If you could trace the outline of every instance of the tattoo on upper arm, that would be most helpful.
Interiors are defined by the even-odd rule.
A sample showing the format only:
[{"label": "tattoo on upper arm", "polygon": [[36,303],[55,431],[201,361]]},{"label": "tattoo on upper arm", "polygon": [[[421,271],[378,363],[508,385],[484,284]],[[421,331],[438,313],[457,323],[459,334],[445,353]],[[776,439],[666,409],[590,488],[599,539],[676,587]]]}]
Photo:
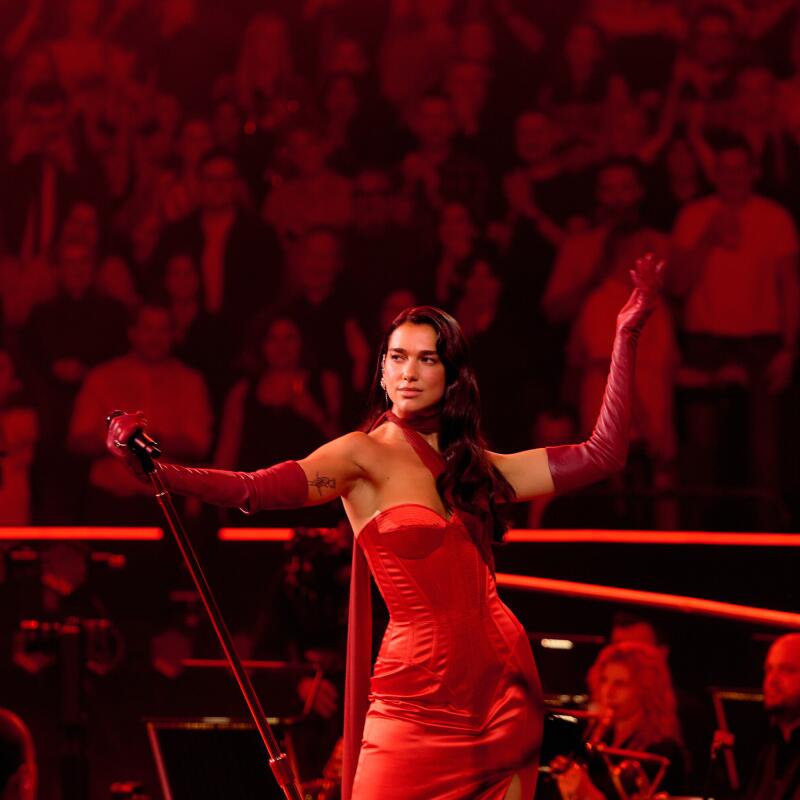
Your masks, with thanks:
[{"label": "tattoo on upper arm", "polygon": [[320,475],[318,471],[314,480],[309,481],[309,485],[317,488],[320,496],[323,494],[323,488],[331,489],[335,489],[336,485],[336,481],[335,478]]}]

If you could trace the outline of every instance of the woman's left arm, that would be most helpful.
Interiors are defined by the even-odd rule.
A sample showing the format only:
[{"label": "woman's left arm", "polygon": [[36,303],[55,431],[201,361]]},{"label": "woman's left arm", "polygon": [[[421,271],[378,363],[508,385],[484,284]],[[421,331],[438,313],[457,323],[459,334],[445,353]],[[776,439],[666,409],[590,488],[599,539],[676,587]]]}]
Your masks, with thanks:
[{"label": "woman's left arm", "polygon": [[489,457],[514,488],[517,501],[526,501],[545,494],[568,491],[602,480],[623,468],[626,462],[631,414],[636,346],[643,326],[655,307],[662,285],[665,262],[658,259],[651,253],[636,260],[635,269],[631,270],[634,289],[628,301],[618,315],[610,369],[600,412],[591,437],[581,444],[541,448],[505,455],[490,453]]}]

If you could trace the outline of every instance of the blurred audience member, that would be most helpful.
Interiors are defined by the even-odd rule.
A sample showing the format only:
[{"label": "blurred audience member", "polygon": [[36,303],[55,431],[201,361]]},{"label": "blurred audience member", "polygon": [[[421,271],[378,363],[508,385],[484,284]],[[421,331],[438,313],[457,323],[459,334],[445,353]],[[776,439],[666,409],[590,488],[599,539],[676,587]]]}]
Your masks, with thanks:
[{"label": "blurred audience member", "polygon": [[420,274],[425,267],[419,250],[416,231],[403,223],[393,178],[388,171],[374,167],[366,167],[358,172],[353,181],[353,219],[344,241],[344,267],[343,280],[348,284],[348,291],[362,298],[358,315],[372,329],[376,323],[375,316],[384,298],[394,289],[427,281],[429,276]]},{"label": "blurred audience member", "polygon": [[165,185],[172,179],[173,152],[179,128],[181,111],[176,98],[169,95],[148,93],[138,108],[134,109],[129,123],[125,151],[128,162],[128,182],[113,215],[113,228],[119,249],[130,255],[132,265],[136,266],[137,279],[142,282],[141,288],[145,288],[146,270],[165,221],[166,214],[162,206]]},{"label": "blurred audience member", "polygon": [[536,111],[525,111],[518,116],[515,123],[515,153],[520,165],[504,175],[503,184],[506,213],[502,224],[491,229],[495,238],[506,246],[506,272],[504,276],[510,301],[518,314],[525,314],[528,308],[539,304],[552,268],[556,253],[564,241],[569,230],[581,224],[581,217],[588,216],[591,185],[587,172],[570,172],[559,151],[560,138],[556,125],[549,115]]},{"label": "blurred audience member", "polygon": [[302,328],[309,355],[317,369],[329,371],[337,379],[328,381],[325,389],[326,407],[329,418],[339,425],[350,424],[350,418],[343,420],[342,413],[346,407],[351,415],[355,413],[351,398],[365,388],[369,366],[369,347],[357,321],[358,314],[354,300],[347,296],[345,287],[340,279],[342,268],[341,242],[335,232],[324,228],[309,231],[298,245],[294,266],[297,283],[292,296],[281,307],[281,313],[293,319]]},{"label": "blurred audience member", "polygon": [[675,220],[682,207],[688,203],[698,199],[710,191],[710,187],[702,169],[697,155],[686,137],[679,136],[672,139],[660,154],[649,174],[649,182],[644,215],[656,228],[667,232],[672,230]]},{"label": "blurred audience member", "polygon": [[756,186],[759,193],[780,201],[793,191],[790,182],[790,171],[791,140],[782,123],[777,101],[777,83],[773,74],[764,66],[749,66],[741,69],[736,76],[736,87],[727,127],[747,142],[758,166],[758,180]]},{"label": "blurred audience member", "polygon": [[127,82],[132,72],[135,61],[134,53],[125,51],[102,34],[100,23],[104,5],[100,0],[66,0],[67,27],[64,35],[50,43],[50,48],[56,63],[60,82],[70,94],[78,93],[84,85],[94,82],[107,82],[120,86]]},{"label": "blurred audience member", "polygon": [[[207,114],[217,86],[231,69],[234,62],[240,34],[233,21],[230,8],[191,0],[163,0],[152,7],[156,18],[149,33],[153,39],[144,74],[163,92],[179,98],[183,110],[190,116]],[[138,11],[147,13],[149,3]]]},{"label": "blurred audience member", "polygon": [[179,160],[176,170],[166,178],[161,205],[165,222],[172,222],[185,218],[198,207],[201,193],[201,165],[203,157],[212,149],[213,143],[211,127],[203,118],[187,119],[183,124],[177,141],[176,154]]},{"label": "blurred audience member", "polygon": [[563,241],[542,299],[542,307],[548,319],[555,323],[574,319],[590,291],[607,276],[617,260],[628,256],[634,245],[643,246],[652,252],[663,253],[666,249],[666,240],[662,234],[649,227],[642,217],[644,190],[640,168],[634,160],[611,160],[599,168],[596,178],[594,224],[589,230],[576,232]]},{"label": "blurred audience member", "polygon": [[[614,265],[622,270],[619,260],[630,254],[632,247],[637,244],[653,252],[664,252],[665,238],[647,225],[642,218],[642,206],[644,195],[640,166],[633,160],[618,160],[601,165],[597,173],[594,192],[595,208],[592,217],[594,225],[587,230],[578,230],[563,240],[539,304],[550,326],[543,326],[540,335],[549,337],[553,343],[552,349],[559,353],[566,338],[566,326],[574,321],[590,293],[611,272]],[[558,375],[561,369],[560,360],[558,364],[550,363],[548,368]]]},{"label": "blurred audience member", "polygon": [[690,23],[689,37],[684,51],[676,58],[668,91],[668,102],[677,102],[681,108],[679,115],[684,120],[692,105],[699,102],[705,106],[708,125],[720,125],[724,123],[735,88],[739,35],[735,15],[723,4],[709,4],[701,7]]},{"label": "blurred audience member", "polygon": [[[652,230],[645,229],[607,238],[602,258],[605,264],[594,277],[593,287],[585,298],[571,329],[567,353],[567,363],[578,375],[580,437],[590,436],[601,404],[611,358],[617,315],[632,290],[628,267],[641,252],[667,253],[666,239],[655,235]],[[673,323],[667,305],[662,302],[656,308],[647,330],[643,332],[639,343],[634,391],[632,444],[639,443],[648,459],[649,474],[645,482],[654,488],[669,490],[675,488],[677,444],[673,398],[675,378],[679,358]],[[678,523],[674,502],[658,501],[652,523],[662,529],[674,529]]]},{"label": "blurred audience member", "polygon": [[78,196],[101,200],[104,191],[103,180],[97,168],[80,158],[70,127],[66,95],[57,84],[38,84],[28,91],[24,101],[22,123],[14,130],[7,163],[2,179],[3,192],[0,201],[0,217],[5,245],[25,262],[37,257],[46,258],[64,219],[66,211]]},{"label": "blurred audience member", "polygon": [[31,520],[31,507],[30,469],[34,453],[34,448],[38,435],[38,421],[29,399],[24,395],[22,384],[18,377],[14,363],[8,351],[0,349],[0,525],[28,525]]},{"label": "blurred audience member", "polygon": [[235,159],[225,151],[212,150],[201,159],[199,209],[186,218],[167,227],[163,233],[154,256],[156,271],[151,289],[155,289],[162,279],[167,263],[171,255],[189,253],[200,267],[203,304],[204,309],[211,313],[229,312],[232,325],[240,328],[261,309],[273,301],[283,280],[283,257],[275,232],[238,203],[240,178]]},{"label": "blurred audience member", "polygon": [[88,370],[125,350],[126,311],[118,302],[98,295],[92,286],[96,273],[94,251],[85,244],[64,242],[58,247],[56,268],[58,295],[36,307],[20,331],[23,379],[30,388],[39,419],[40,433],[34,470],[36,488],[34,508],[39,521],[62,525],[75,519],[85,477],[79,463],[65,450],[64,445],[76,395]]},{"label": "blurred audience member", "polygon": [[384,95],[391,101],[402,115],[407,116],[411,114],[423,96],[440,85],[448,64],[456,51],[456,33],[451,18],[454,4],[453,0],[412,0],[407,3],[393,3],[391,15],[380,50],[380,65],[381,87]]},{"label": "blurred audience member", "polygon": [[297,119],[299,114],[307,112],[310,104],[309,91],[303,79],[295,72],[287,23],[283,18],[274,13],[264,12],[256,15],[250,20],[245,31],[236,68],[236,86],[238,101],[246,116],[246,126],[248,130],[270,132],[285,130]]},{"label": "blurred audience member", "polygon": [[184,364],[172,355],[174,336],[172,319],[166,307],[147,303],[141,306],[129,330],[130,349],[127,354],[98,365],[88,372],[78,395],[69,428],[68,446],[72,452],[92,459],[89,477],[90,491],[86,511],[88,521],[102,524],[119,523],[130,524],[157,517],[156,510],[135,499],[150,492],[149,486],[139,481],[116,458],[111,464],[104,445],[106,416],[115,409],[136,408],[163,426],[163,434],[157,431],[153,434],[170,458],[196,462],[207,458],[211,444],[212,418],[207,389],[200,373]]},{"label": "blurred audience member", "polygon": [[746,793],[747,800],[798,800],[800,796],[800,633],[790,633],[782,636],[773,643],[766,658],[763,684],[764,694],[764,706],[772,725],[769,736],[760,753]]},{"label": "blurred audience member", "polygon": [[[265,321],[265,327],[253,334],[249,357],[250,375],[236,382],[226,398],[214,461],[216,468],[255,470],[267,463],[279,463],[315,450],[341,430],[330,413],[330,387],[336,380],[334,375],[315,366],[305,345],[301,327],[296,321],[279,313]],[[337,510],[324,506],[299,512],[269,512],[266,519],[261,513],[250,523],[255,525],[295,526],[301,517],[303,525],[331,525],[337,518]],[[237,514],[233,517],[239,526],[249,524]]]},{"label": "blurred audience member", "polygon": [[[754,485],[767,488],[777,486],[778,396],[790,382],[796,359],[800,297],[798,278],[798,241],[796,227],[784,207],[753,192],[758,170],[747,142],[733,138],[720,141],[715,154],[715,194],[687,205],[677,219],[673,233],[672,279],[676,293],[683,298],[682,326],[683,382],[687,388],[686,417],[685,478],[694,484],[709,485],[720,479],[719,449],[727,434],[722,427],[718,393],[728,387],[742,386],[748,397],[746,437],[749,448],[749,473]],[[768,526],[771,513],[765,506],[759,513],[768,515],[761,521]]]},{"label": "blurred audience member", "polygon": [[509,386],[520,382],[520,376],[527,374],[529,359],[526,341],[520,337],[513,319],[509,317],[502,302],[503,285],[496,271],[488,260],[476,256],[465,268],[457,302],[452,308],[470,345],[471,357],[481,390],[481,404],[484,430],[491,448],[506,452],[517,446],[526,448],[529,444],[520,438],[520,431],[530,410],[522,384],[513,392],[508,391]]},{"label": "blurred audience member", "polygon": [[491,72],[486,65],[478,61],[462,59],[455,61],[449,66],[444,85],[446,94],[450,102],[456,129],[455,144],[458,149],[489,165],[495,165],[501,156],[501,150],[505,144],[497,128],[496,122],[487,113]]},{"label": "blurred audience member", "polygon": [[567,32],[558,68],[553,71],[553,78],[543,86],[540,96],[540,106],[554,117],[560,127],[566,144],[585,159],[591,159],[606,126],[614,123],[612,110],[627,102],[628,90],[622,78],[614,73],[607,55],[604,37],[601,30],[590,19],[575,22]]},{"label": "blurred audience member", "polygon": [[335,171],[352,176],[361,157],[355,142],[356,126],[362,102],[356,80],[350,74],[334,74],[329,77],[323,89],[321,105],[325,117],[324,128],[324,138],[328,156],[328,162]]},{"label": "blurred audience member", "polygon": [[162,294],[171,313],[174,339],[174,354],[183,363],[198,370],[206,379],[215,412],[220,412],[224,395],[230,387],[236,347],[229,325],[224,315],[207,311],[203,306],[198,266],[191,255],[178,253],[170,258],[167,263]]},{"label": "blurred audience member", "polygon": [[639,103],[650,108],[657,104],[669,79],[670,69],[676,53],[678,43],[686,39],[687,31],[686,4],[663,2],[659,0],[590,0],[588,11],[589,16],[600,28],[608,40],[611,57],[616,68]]},{"label": "blurred audience member", "polygon": [[352,184],[350,180],[332,171],[326,164],[326,145],[319,133],[310,126],[300,126],[292,129],[287,136],[288,161],[291,174],[272,188],[264,204],[263,216],[276,230],[286,246],[291,246],[305,233],[313,228],[321,226],[340,228],[350,223],[352,215]]},{"label": "blurred audience member", "polygon": [[120,257],[111,257],[102,261],[98,266],[93,286],[98,296],[111,299],[121,304],[131,314],[136,310],[141,300],[139,293],[132,275],[126,263]]},{"label": "blurred audience member", "polygon": [[[58,77],[55,62],[49,49],[43,45],[29,47],[15,56],[16,61],[5,65],[7,69],[0,71],[0,84],[3,90],[2,120],[3,124],[2,136],[4,141],[14,133],[23,122],[27,94],[36,86],[58,84]],[[35,0],[29,4],[30,13],[38,17],[45,0]],[[0,53],[0,58],[10,56],[7,45],[3,48],[6,53]]]},{"label": "blurred audience member", "polygon": [[277,463],[314,450],[337,432],[336,427],[327,415],[324,394],[324,374],[311,368],[300,328],[296,322],[286,317],[274,316],[260,334],[253,336],[254,350],[252,375],[236,382],[226,400],[219,440],[214,461],[219,468],[253,470],[266,463]]},{"label": "blurred audience member", "polygon": [[451,202],[443,206],[439,219],[438,232],[438,245],[434,265],[429,276],[420,276],[425,282],[420,281],[416,287],[422,297],[430,297],[433,304],[446,308],[452,309],[462,294],[467,273],[478,257],[478,231],[467,207],[461,203]]},{"label": "blurred audience member", "polygon": [[412,220],[414,224],[423,227],[432,214],[438,212],[446,202],[460,202],[466,206],[475,220],[484,223],[488,212],[489,190],[489,178],[486,166],[454,145],[456,125],[450,100],[440,95],[427,95],[416,106],[412,126],[418,141],[418,147],[407,155],[403,162],[403,192],[413,205]]}]

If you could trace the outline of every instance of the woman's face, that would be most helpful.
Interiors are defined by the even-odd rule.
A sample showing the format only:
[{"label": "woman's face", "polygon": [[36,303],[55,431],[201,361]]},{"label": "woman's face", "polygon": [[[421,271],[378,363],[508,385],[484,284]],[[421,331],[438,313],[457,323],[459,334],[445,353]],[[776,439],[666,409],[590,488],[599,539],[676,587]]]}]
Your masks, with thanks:
[{"label": "woman's face", "polygon": [[670,175],[674,177],[694,177],[697,172],[697,164],[691,147],[685,139],[677,139],[670,145],[667,155],[667,165]]},{"label": "woman's face", "polygon": [[213,146],[213,138],[211,128],[205,120],[191,119],[184,124],[178,143],[178,151],[183,161],[190,165],[196,165],[200,160]]},{"label": "woman's face", "polygon": [[475,237],[475,230],[466,207],[457,203],[450,203],[443,208],[439,229],[440,242],[445,250],[461,256],[467,255],[471,251],[473,241]]},{"label": "woman's face", "polygon": [[353,117],[358,109],[359,103],[359,98],[352,79],[348,76],[339,76],[330,83],[325,99],[325,106],[327,111],[332,117],[349,119]]},{"label": "woman's face", "polygon": [[65,240],[81,242],[93,248],[97,246],[100,235],[98,213],[96,208],[89,203],[77,202],[70,209],[63,224],[62,235]]},{"label": "woman's face", "polygon": [[365,52],[360,43],[353,39],[347,38],[340,38],[332,45],[327,65],[327,74],[343,73],[355,76],[363,76],[369,69],[369,63]]},{"label": "woman's face", "polygon": [[263,354],[267,367],[271,369],[284,369],[295,368],[299,365],[302,345],[301,336],[297,325],[289,319],[278,319],[270,326],[263,343]]},{"label": "woman's face", "polygon": [[565,44],[565,54],[568,62],[575,68],[593,66],[599,59],[602,52],[598,35],[592,26],[585,25],[579,25],[572,28],[567,37]]},{"label": "woman's face", "polygon": [[519,116],[516,124],[515,135],[516,151],[521,160],[529,164],[535,164],[550,157],[553,152],[556,142],[556,133],[554,124],[546,115],[535,112],[527,112]]},{"label": "woman's face", "polygon": [[318,175],[325,168],[325,149],[323,143],[317,134],[304,129],[297,129],[290,134],[288,140],[288,148],[290,160],[295,168],[301,175],[308,176]]},{"label": "woman's face", "polygon": [[713,68],[724,65],[730,61],[735,49],[736,41],[735,33],[731,26],[730,20],[726,17],[709,14],[697,20],[693,33],[693,49],[695,57],[702,65],[708,68]]},{"label": "woman's face", "polygon": [[490,309],[495,308],[500,295],[501,283],[485,260],[476,261],[470,274],[465,283],[465,297],[472,299],[477,307]]},{"label": "woman's face", "polygon": [[415,324],[406,322],[399,326],[391,333],[383,366],[383,374],[385,386],[394,410],[400,417],[411,415],[438,403],[444,395],[446,383],[445,367],[437,352],[437,338],[434,328],[425,324]]},{"label": "woman's face", "polygon": [[176,255],[167,263],[165,278],[165,287],[170,299],[179,300],[196,299],[199,291],[199,277],[197,269],[191,257],[187,255]]},{"label": "woman's face", "polygon": [[612,662],[605,665],[600,678],[597,700],[603,709],[609,709],[613,712],[615,720],[623,720],[637,715],[641,709],[641,700],[632,676],[631,671],[626,665]]}]

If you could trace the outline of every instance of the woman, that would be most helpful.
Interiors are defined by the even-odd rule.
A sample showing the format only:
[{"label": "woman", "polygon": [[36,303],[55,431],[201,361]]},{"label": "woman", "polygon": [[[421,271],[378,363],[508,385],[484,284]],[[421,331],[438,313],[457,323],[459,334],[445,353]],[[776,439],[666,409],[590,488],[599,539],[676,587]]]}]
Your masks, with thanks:
[{"label": "woman", "polygon": [[[674,793],[682,793],[685,769],[682,741],[670,673],[663,651],[650,644],[634,640],[609,645],[603,649],[589,672],[588,679],[591,698],[599,710],[601,720],[610,719],[608,730],[602,737],[603,742],[611,747],[645,752],[666,757],[670,763],[663,779],[656,788]],[[562,797],[574,800],[600,800],[618,795],[607,767],[596,758],[590,764],[588,770],[573,762],[562,772],[559,756],[551,765]],[[645,773],[651,781],[657,771],[652,765],[641,762]]]},{"label": "woman", "polygon": [[291,49],[290,35],[286,21],[277,14],[266,12],[255,15],[249,22],[245,31],[236,69],[235,81],[239,106],[243,109],[247,117],[246,130],[252,134],[258,131],[280,131],[295,119],[299,110],[310,106],[311,100],[309,89],[295,71]]},{"label": "woman", "polygon": [[[218,471],[159,464],[159,472],[168,489],[252,513],[261,508],[322,504],[340,496],[356,537],[351,584],[343,789],[344,800],[431,798],[502,800],[530,800],[534,792],[541,735],[541,691],[525,630],[496,595],[490,544],[504,529],[498,506],[505,500],[521,500],[591,483],[624,464],[636,339],[658,293],[663,265],[650,255],[636,261],[635,290],[619,317],[617,341],[604,405],[593,436],[584,444],[501,455],[484,450],[479,425],[478,392],[458,323],[442,311],[426,306],[407,309],[393,321],[381,347],[365,429],[331,441],[300,462],[290,461],[252,473]],[[370,684],[369,585],[366,560],[387,602],[391,618]],[[110,424],[107,447],[124,459],[130,434],[144,423],[140,413],[118,417]]]},{"label": "woman", "polygon": [[0,477],[0,525],[30,525],[30,470],[38,434],[38,423],[36,413],[27,400],[11,354],[5,349],[0,349]]},{"label": "woman", "polygon": [[174,355],[186,364],[199,370],[207,383],[216,417],[222,406],[233,379],[235,356],[238,344],[232,332],[230,321],[223,314],[207,311],[203,304],[200,270],[193,256],[184,252],[177,252],[167,261],[162,286],[163,302],[169,309],[173,324],[174,342]]},{"label": "woman", "polygon": [[228,468],[236,464],[245,469],[254,468],[265,459],[265,447],[270,460],[282,460],[293,452],[313,450],[336,432],[336,426],[324,407],[324,386],[327,373],[308,369],[302,333],[296,322],[288,317],[277,316],[268,321],[258,339],[258,351],[253,358],[252,374],[237,381],[228,394],[222,419],[221,430],[215,461],[218,466]]},{"label": "woman", "polygon": [[629,94],[625,81],[613,71],[607,55],[605,41],[601,30],[591,20],[582,20],[574,23],[568,31],[563,45],[562,64],[554,72],[554,77],[550,83],[544,85],[539,98],[541,107],[557,121],[564,136],[564,144],[576,149],[572,157],[579,161],[579,146],[589,147],[589,153],[584,154],[584,158],[590,158],[592,152],[599,144],[598,140],[607,126],[612,110],[626,105]]}]

